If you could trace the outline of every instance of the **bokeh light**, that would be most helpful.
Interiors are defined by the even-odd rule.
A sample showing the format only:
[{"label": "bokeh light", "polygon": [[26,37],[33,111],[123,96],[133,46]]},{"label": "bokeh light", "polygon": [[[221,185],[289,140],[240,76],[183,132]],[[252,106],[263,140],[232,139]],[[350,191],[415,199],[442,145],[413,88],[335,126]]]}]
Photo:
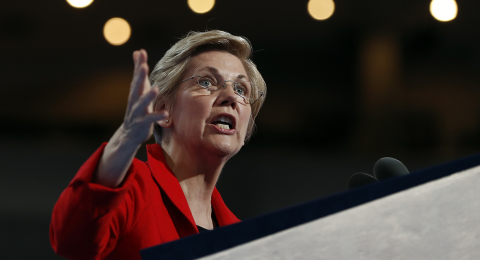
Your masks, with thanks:
[{"label": "bokeh light", "polygon": [[92,0],[67,0],[67,1],[72,7],[79,8],[83,8],[88,6],[94,1]]},{"label": "bokeh light", "polygon": [[433,17],[438,20],[443,22],[450,21],[456,18],[458,10],[457,3],[453,0],[432,0],[431,4],[430,5],[430,11]]},{"label": "bokeh light", "polygon": [[319,20],[323,20],[327,19],[334,13],[335,7],[333,0],[310,0],[308,3],[308,11],[309,13],[314,19]]},{"label": "bokeh light", "polygon": [[115,45],[121,45],[125,43],[130,37],[131,33],[131,29],[129,23],[125,20],[121,18],[117,17],[113,18],[112,18],[105,23],[103,33],[104,31],[104,36],[105,38],[110,44]]},{"label": "bokeh light", "polygon": [[188,0],[188,4],[192,11],[196,13],[201,13],[199,14],[205,13],[209,11],[214,7],[215,1],[216,0]]}]

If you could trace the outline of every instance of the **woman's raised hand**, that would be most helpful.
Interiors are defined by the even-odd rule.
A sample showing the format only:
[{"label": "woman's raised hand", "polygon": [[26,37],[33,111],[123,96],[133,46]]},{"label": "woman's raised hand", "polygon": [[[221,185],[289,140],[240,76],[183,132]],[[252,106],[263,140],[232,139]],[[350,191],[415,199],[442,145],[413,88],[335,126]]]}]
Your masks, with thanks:
[{"label": "woman's raised hand", "polygon": [[165,119],[165,114],[161,113],[155,113],[153,110],[153,102],[158,94],[158,87],[155,86],[151,88],[148,77],[147,53],[144,49],[133,52],[134,68],[133,78],[131,84],[126,113],[124,118],[124,122],[120,128],[123,132],[124,136],[128,141],[140,144],[149,139],[152,134],[153,128],[153,122]]},{"label": "woman's raised hand", "polygon": [[126,113],[122,124],[109,141],[104,150],[92,182],[98,183],[104,186],[113,188],[119,186],[122,182],[138,149],[143,142],[149,139],[153,131],[153,122],[163,120],[166,116],[165,114],[153,112],[153,103],[158,93],[158,87],[150,88],[148,77],[147,52],[142,49],[133,53],[133,58],[135,66],[133,78],[131,84]]}]

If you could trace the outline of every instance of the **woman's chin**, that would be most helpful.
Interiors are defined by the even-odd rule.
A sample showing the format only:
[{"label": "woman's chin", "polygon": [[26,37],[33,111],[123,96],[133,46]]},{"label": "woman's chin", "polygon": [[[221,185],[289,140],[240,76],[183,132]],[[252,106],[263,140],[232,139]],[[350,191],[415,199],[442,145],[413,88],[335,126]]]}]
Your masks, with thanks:
[{"label": "woman's chin", "polygon": [[220,157],[227,157],[229,158],[236,154],[240,149],[241,145],[237,144],[237,142],[232,142],[232,140],[214,140],[210,140],[210,141],[207,148],[211,153],[215,154]]}]

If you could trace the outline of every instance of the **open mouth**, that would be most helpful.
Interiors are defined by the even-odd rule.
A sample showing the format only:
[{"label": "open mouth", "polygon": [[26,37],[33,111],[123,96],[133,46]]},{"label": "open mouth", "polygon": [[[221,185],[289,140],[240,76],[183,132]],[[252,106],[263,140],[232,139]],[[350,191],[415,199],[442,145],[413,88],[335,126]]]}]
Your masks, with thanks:
[{"label": "open mouth", "polygon": [[227,130],[231,129],[235,129],[235,119],[232,115],[228,114],[219,114],[211,123],[221,129],[227,129]]}]

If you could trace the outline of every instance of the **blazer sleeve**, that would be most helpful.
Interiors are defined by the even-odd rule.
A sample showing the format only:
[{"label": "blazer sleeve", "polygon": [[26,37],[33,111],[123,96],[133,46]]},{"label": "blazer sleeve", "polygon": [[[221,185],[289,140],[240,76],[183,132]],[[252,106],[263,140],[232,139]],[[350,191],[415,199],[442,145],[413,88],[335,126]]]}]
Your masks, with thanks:
[{"label": "blazer sleeve", "polygon": [[122,238],[134,224],[137,217],[145,208],[145,200],[142,196],[142,188],[139,182],[135,178],[140,168],[145,167],[144,163],[136,159],[132,163],[122,184],[116,188],[110,188],[90,182],[95,171],[106,144],[105,142],[81,167],[67,188],[63,191],[54,207],[50,227],[50,241],[55,253],[70,259],[103,259],[113,250],[118,240]]}]

